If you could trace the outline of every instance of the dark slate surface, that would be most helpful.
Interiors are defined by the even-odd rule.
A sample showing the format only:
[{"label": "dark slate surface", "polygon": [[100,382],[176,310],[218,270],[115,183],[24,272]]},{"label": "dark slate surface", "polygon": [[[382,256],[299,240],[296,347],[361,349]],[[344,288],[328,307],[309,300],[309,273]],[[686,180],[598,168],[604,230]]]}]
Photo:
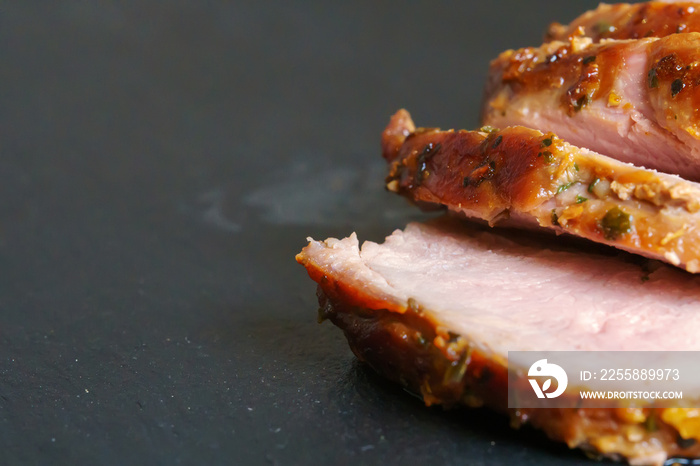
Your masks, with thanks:
[{"label": "dark slate surface", "polygon": [[354,361],[341,333],[330,324],[317,325],[314,285],[292,258],[310,234],[318,239],[357,231],[362,238],[377,240],[420,214],[382,189],[383,170],[377,140],[391,113],[401,106],[410,109],[420,126],[475,127],[487,61],[505,48],[536,44],[550,20],[567,21],[596,2],[521,1],[455,2],[240,2],[140,0],[75,2],[0,2],[0,453],[0,462],[32,464],[467,464],[572,465],[589,463],[582,454],[548,442],[531,429],[512,433],[505,418],[486,412],[431,409]]}]

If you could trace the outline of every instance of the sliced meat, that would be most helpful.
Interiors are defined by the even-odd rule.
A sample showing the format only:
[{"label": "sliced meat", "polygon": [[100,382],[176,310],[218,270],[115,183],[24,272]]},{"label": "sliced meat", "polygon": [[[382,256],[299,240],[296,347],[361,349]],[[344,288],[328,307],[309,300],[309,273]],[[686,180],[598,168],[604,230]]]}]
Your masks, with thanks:
[{"label": "sliced meat", "polygon": [[511,127],[503,130],[465,131],[441,131],[437,129],[415,129],[408,112],[402,110],[393,116],[383,136],[384,156],[391,165],[386,187],[418,203],[443,205],[456,212],[494,224],[540,227],[585,238],[649,257],[661,259],[694,273],[700,272],[700,185],[674,176],[640,168],[570,145],[553,134],[521,127]]},{"label": "sliced meat", "polygon": [[662,37],[678,33],[700,32],[700,7],[697,2],[664,2],[659,1],[633,4],[624,3],[614,4],[601,4],[595,9],[585,13],[567,25],[553,23],[545,36],[545,40],[567,40],[577,37],[584,36],[592,38],[596,42],[605,39],[636,39],[650,37]]},{"label": "sliced meat", "polygon": [[311,278],[318,283],[322,315],[343,329],[355,354],[383,375],[421,394],[427,404],[486,406],[509,413],[515,426],[526,422],[545,431],[550,438],[610,456],[623,455],[635,464],[661,464],[668,455],[700,457],[697,410],[608,408],[604,409],[507,409],[507,352],[519,350],[700,350],[700,278],[663,265],[650,274],[628,254],[610,255],[611,249],[596,252],[567,249],[544,238],[520,233],[508,236],[443,219],[434,224],[411,224],[403,231],[396,231],[382,244],[366,242],[360,249],[357,237],[312,241],[296,258],[306,268]]},{"label": "sliced meat", "polygon": [[539,47],[504,52],[491,64],[482,114],[484,124],[500,128],[513,125],[521,125],[555,133],[569,142],[626,162],[679,175],[692,180],[700,180],[700,116],[696,111],[700,104],[700,33],[673,35],[659,39],[654,38],[626,41],[611,41],[595,44],[588,39],[575,39],[570,42],[552,42]]}]

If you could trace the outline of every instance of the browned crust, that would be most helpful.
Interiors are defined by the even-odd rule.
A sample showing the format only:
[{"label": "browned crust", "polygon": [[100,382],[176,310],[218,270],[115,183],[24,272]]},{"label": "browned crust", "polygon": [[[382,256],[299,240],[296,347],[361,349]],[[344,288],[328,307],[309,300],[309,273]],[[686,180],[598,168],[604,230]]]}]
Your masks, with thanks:
[{"label": "browned crust", "polygon": [[[679,443],[683,443],[675,429],[661,419],[662,409],[651,409],[631,416],[626,409],[603,408],[593,409],[549,408],[513,410],[507,408],[507,368],[476,348],[460,336],[439,325],[428,311],[412,307],[404,312],[364,307],[359,304],[368,298],[359,290],[352,291],[353,297],[348,296],[349,290],[302,254],[296,259],[305,266],[310,276],[319,282],[318,294],[321,319],[328,319],[343,330],[354,354],[380,374],[422,396],[427,405],[438,404],[446,406],[464,405],[472,407],[485,406],[510,415],[512,427],[529,424],[543,431],[552,440],[563,442],[572,448],[581,448],[594,454],[613,457],[620,455],[629,458],[657,458],[661,447],[669,456],[700,457],[700,445],[686,441],[684,449]],[[377,304],[369,298],[370,307]]]},{"label": "browned crust", "polygon": [[[700,144],[700,119],[696,109],[700,108],[700,33],[695,32],[635,41],[609,41],[591,44],[590,39],[574,39],[569,42],[551,42],[542,46],[505,51],[491,62],[482,111],[482,122],[496,121],[509,115],[513,105],[532,105],[528,98],[550,102],[547,112],[572,117],[589,111],[588,107],[595,102],[601,103],[592,113],[605,108],[611,118],[617,118],[634,110],[641,112],[652,126],[671,141],[682,144],[683,150],[678,156],[680,160],[687,158],[692,164],[696,147]],[[625,61],[633,58],[643,60],[645,64],[641,76],[624,77]],[[639,95],[624,96],[626,85],[633,87],[640,86]]]},{"label": "browned crust", "polygon": [[[558,161],[552,159],[556,140],[552,134],[546,136],[540,132],[521,127],[515,127],[500,131],[485,132],[463,131],[444,131],[420,128],[410,133],[402,140],[395,139],[391,145],[384,139],[385,159],[392,161],[387,182],[389,189],[409,196],[414,200],[452,205],[460,204],[479,213],[482,219],[491,220],[502,212],[511,209],[528,211],[550,196],[556,189],[559,167]],[[401,122],[407,121],[407,112],[403,110],[396,113],[404,115]],[[396,124],[396,115],[391,121],[388,128]],[[383,134],[399,132],[387,128]],[[514,152],[520,156],[513,157]]]},{"label": "browned crust", "polygon": [[554,22],[549,28],[545,36],[545,41],[558,40],[568,40],[575,37],[584,36],[592,38],[595,42],[605,39],[636,39],[648,37],[662,37],[678,33],[700,32],[700,5],[694,2],[679,2],[675,3],[655,2],[633,4],[623,3],[610,5],[602,4],[594,10],[585,13],[566,26]]},{"label": "browned crust", "polygon": [[623,59],[632,50],[641,48],[643,53],[646,42],[655,40],[651,39],[640,43],[632,41],[591,44],[589,40],[575,39],[567,42],[551,42],[539,47],[530,47],[503,52],[491,62],[485,95],[484,116],[492,112],[502,112],[507,110],[507,101],[500,102],[493,99],[504,97],[501,91],[506,88],[513,96],[543,92],[556,93],[561,107],[571,117],[596,99],[608,99],[622,67]]},{"label": "browned crust", "polygon": [[[416,202],[443,205],[457,212],[495,224],[513,215],[557,232],[564,232],[647,256],[661,259],[692,272],[700,272],[700,189],[696,184],[626,164],[573,147],[553,135],[521,127],[512,127],[501,130],[487,129],[480,131],[446,131],[419,128],[402,139],[393,137],[383,141],[384,157],[390,161],[387,188]],[[385,134],[405,134],[412,123],[407,112],[403,110],[393,117]],[[624,227],[616,231],[610,229],[611,220],[624,220]],[[604,191],[596,189],[597,182],[610,187]],[[571,196],[576,189],[584,196]]]},{"label": "browned crust", "polygon": [[[700,142],[700,129],[697,111],[700,106],[700,34],[676,34],[655,42],[651,45],[649,57],[649,69],[647,77],[647,85],[649,89],[649,98],[656,113],[656,117],[660,125],[671,131],[677,128],[696,145]],[[700,4],[696,5],[700,12]]]}]

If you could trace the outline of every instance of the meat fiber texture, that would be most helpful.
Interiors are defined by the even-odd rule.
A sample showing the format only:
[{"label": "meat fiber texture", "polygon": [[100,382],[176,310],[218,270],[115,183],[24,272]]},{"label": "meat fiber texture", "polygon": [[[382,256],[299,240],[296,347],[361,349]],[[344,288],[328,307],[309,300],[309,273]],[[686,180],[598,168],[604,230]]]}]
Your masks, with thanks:
[{"label": "meat fiber texture", "polygon": [[568,142],[635,165],[680,175],[689,180],[700,180],[700,130],[697,109],[700,105],[700,32],[637,40],[593,42],[590,38],[575,38],[569,42],[550,42],[540,47],[506,51],[491,63],[482,115],[484,124],[500,128],[519,125],[554,133]]},{"label": "meat fiber texture", "polygon": [[452,230],[412,222],[404,231],[396,230],[382,245],[366,241],[360,249],[356,234],[341,240],[312,241],[298,259],[304,263],[310,263],[367,295],[363,298],[365,307],[403,312],[409,307],[409,300],[429,312],[440,324],[480,345],[489,352],[505,357],[508,351],[547,350],[626,351],[632,350],[661,351],[700,350],[700,278],[666,266],[646,273],[638,263],[626,261],[614,255],[558,247],[549,248],[540,243],[477,230]]}]

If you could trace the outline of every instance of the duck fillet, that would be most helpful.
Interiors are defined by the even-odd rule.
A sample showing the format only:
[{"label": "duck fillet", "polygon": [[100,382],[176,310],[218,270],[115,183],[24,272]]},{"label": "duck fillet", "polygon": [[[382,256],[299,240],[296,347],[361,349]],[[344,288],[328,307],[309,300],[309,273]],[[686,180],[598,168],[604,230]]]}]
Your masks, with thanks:
[{"label": "duck fillet", "polygon": [[689,180],[700,180],[700,115],[696,109],[700,108],[700,32],[628,41],[606,41],[596,45],[589,39],[575,39],[570,42],[550,42],[541,47],[506,51],[491,63],[482,112],[483,124],[501,128],[514,125],[522,125],[544,131],[552,131],[569,142],[629,163],[680,175]]},{"label": "duck fillet", "polygon": [[396,231],[382,244],[367,242],[360,248],[356,235],[340,240],[311,241],[296,258],[318,285],[321,318],[327,318],[343,330],[355,355],[381,374],[422,395],[426,404],[487,406],[510,415],[514,427],[526,423],[542,430],[551,438],[602,456],[625,457],[633,464],[661,464],[669,456],[700,457],[698,411],[675,408],[549,408],[508,410],[507,396],[507,352],[519,350],[585,350],[589,351],[636,350],[700,350],[697,334],[700,323],[700,277],[663,265],[648,275],[626,254],[573,251],[534,234],[506,236],[501,232],[446,219],[430,224],[411,224],[403,231]]},{"label": "duck fillet", "polygon": [[651,2],[632,4],[627,3],[609,4],[601,4],[595,9],[585,13],[567,25],[556,23],[551,24],[545,37],[546,41],[557,40],[569,40],[575,37],[585,36],[591,38],[596,42],[605,39],[636,39],[650,37],[662,37],[677,33],[700,32],[700,7],[699,2],[667,2],[655,1]]},{"label": "duck fillet", "polygon": [[491,225],[497,224],[539,227],[570,234],[671,263],[694,273],[700,273],[700,185],[674,176],[636,167],[566,143],[553,134],[521,127],[480,131],[442,131],[435,129],[416,129],[407,111],[401,110],[394,115],[383,135],[383,154],[389,165],[387,188],[421,204],[443,205],[468,217],[487,221]]}]

